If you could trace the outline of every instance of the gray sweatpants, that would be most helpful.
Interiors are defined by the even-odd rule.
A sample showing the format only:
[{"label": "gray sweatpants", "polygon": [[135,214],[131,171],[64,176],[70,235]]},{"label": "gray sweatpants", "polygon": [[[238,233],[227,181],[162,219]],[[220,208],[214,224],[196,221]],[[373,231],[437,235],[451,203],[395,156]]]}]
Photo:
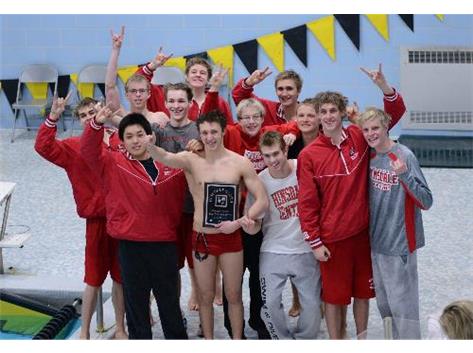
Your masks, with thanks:
[{"label": "gray sweatpants", "polygon": [[[320,297],[321,285],[319,264],[316,261],[312,253],[298,254],[278,254],[266,252],[260,252],[260,279],[263,305],[261,311],[261,316],[264,321],[269,333],[273,339],[315,339],[319,333],[321,317],[320,308],[321,301]],[[293,334],[289,331],[286,319],[286,316],[282,302],[282,292],[289,277],[300,295],[301,311],[298,319],[296,328]]]},{"label": "gray sweatpants", "polygon": [[392,317],[393,321],[393,339],[420,339],[419,304],[417,261],[416,252],[405,256],[392,256],[371,252],[373,271],[373,276],[375,287],[377,305],[382,318],[388,317]]}]

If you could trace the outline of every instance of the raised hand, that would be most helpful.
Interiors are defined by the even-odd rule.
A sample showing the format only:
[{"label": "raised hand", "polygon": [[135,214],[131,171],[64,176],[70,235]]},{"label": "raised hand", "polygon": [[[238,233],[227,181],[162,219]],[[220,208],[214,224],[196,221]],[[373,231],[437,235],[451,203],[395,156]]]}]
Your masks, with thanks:
[{"label": "raised hand", "polygon": [[70,90],[65,98],[59,98],[56,93],[53,99],[52,105],[49,117],[50,120],[57,121],[60,117],[61,115],[64,111],[67,104],[67,102],[70,97],[72,93]]},{"label": "raised hand", "polygon": [[229,70],[228,68],[223,68],[223,67],[219,65],[217,69],[214,73],[209,81],[210,86],[210,91],[214,92],[218,91],[224,80]]},{"label": "raised hand", "polygon": [[346,114],[348,118],[348,119],[352,124],[356,124],[356,122],[359,116],[359,108],[356,102],[354,102],[353,105],[347,106],[346,110]]},{"label": "raised hand", "polygon": [[[99,109],[95,117],[95,121],[100,124],[104,124],[107,121],[118,112],[112,112],[111,108],[110,110],[111,105],[110,103],[106,105]],[[96,105],[96,110],[98,106],[99,105]]]},{"label": "raised hand", "polygon": [[261,82],[273,72],[269,69],[269,67],[264,68],[266,69],[261,70],[257,69],[245,80],[245,84],[249,86],[253,86]]},{"label": "raised hand", "polygon": [[163,49],[164,48],[160,47],[157,54],[154,59],[150,62],[150,69],[154,70],[164,65],[167,60],[173,56],[173,53],[169,54],[171,55],[165,55],[167,54],[163,53]]},{"label": "raised hand", "polygon": [[390,85],[388,84],[386,79],[382,71],[382,65],[380,62],[378,69],[379,70],[371,70],[361,67],[360,66],[360,70],[366,74],[372,81],[375,84],[382,90],[384,94],[389,95],[395,94],[394,93],[394,91]]},{"label": "raised hand", "polygon": [[120,49],[122,44],[124,40],[125,32],[125,26],[121,26],[121,30],[119,34],[114,33],[113,30],[110,30],[112,41],[112,48],[115,49]]}]

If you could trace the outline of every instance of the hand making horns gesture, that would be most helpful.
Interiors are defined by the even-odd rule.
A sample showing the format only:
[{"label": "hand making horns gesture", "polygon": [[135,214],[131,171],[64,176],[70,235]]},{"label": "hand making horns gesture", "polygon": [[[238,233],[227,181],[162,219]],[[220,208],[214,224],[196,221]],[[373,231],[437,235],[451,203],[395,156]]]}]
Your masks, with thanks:
[{"label": "hand making horns gesture", "polygon": [[120,49],[122,44],[124,40],[125,30],[125,26],[121,26],[121,29],[120,34],[118,34],[114,33],[112,29],[110,31],[112,39],[112,48],[116,49]]},{"label": "hand making horns gesture", "polygon": [[70,90],[65,98],[59,98],[56,92],[56,94],[53,99],[52,105],[49,118],[54,121],[57,121],[61,115],[64,111],[68,100],[70,97],[72,93]]}]

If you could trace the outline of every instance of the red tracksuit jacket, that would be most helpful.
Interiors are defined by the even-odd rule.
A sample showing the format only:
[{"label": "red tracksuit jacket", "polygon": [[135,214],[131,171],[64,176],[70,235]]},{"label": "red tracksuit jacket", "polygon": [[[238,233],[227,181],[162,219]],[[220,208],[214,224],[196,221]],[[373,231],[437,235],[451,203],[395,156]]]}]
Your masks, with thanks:
[{"label": "red tracksuit jacket", "polygon": [[183,170],[170,168],[155,162],[158,173],[156,180],[152,180],[141,163],[133,158],[125,151],[103,151],[99,147],[103,134],[103,127],[91,121],[90,125],[86,127],[81,139],[81,154],[88,165],[99,174],[104,186],[107,223],[107,231],[113,238],[137,241],[176,241],[176,228],[180,221],[185,191],[187,186]]},{"label": "red tracksuit jacket", "polygon": [[[297,173],[299,184],[299,199],[298,208],[301,225],[305,238],[313,249],[320,247],[325,243],[331,243],[348,238],[357,234],[369,227],[368,173],[369,169],[369,148],[359,127],[352,125],[342,131],[342,141],[339,147],[333,145],[330,138],[322,134],[318,136],[316,140],[302,150],[298,158]],[[396,124],[405,112],[405,107],[402,97],[396,92],[393,96],[384,96],[384,110],[392,116],[390,128]]]}]

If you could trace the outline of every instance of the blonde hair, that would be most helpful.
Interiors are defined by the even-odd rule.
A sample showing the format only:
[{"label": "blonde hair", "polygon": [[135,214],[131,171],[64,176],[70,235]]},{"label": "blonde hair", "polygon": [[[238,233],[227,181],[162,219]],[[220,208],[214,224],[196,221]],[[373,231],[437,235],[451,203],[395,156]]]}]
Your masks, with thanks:
[{"label": "blonde hair", "polygon": [[240,102],[236,108],[237,116],[239,120],[241,118],[242,110],[247,108],[250,107],[256,107],[260,113],[263,118],[266,112],[266,111],[262,103],[259,101],[253,98],[247,98],[249,99],[244,99]]},{"label": "blonde hair", "polygon": [[391,116],[384,111],[375,107],[368,107],[365,111],[364,113],[363,113],[358,117],[356,122],[359,127],[363,127],[361,126],[368,121],[375,119],[379,119],[382,125],[387,129],[388,129],[391,121]]},{"label": "blonde hair", "polygon": [[137,73],[136,73],[129,77],[125,84],[125,91],[128,91],[129,84],[132,83],[136,82],[139,83],[146,83],[147,88],[149,91],[150,87],[150,83],[148,79],[142,75]]},{"label": "blonde hair", "polygon": [[439,320],[442,328],[446,334],[451,339],[473,339],[473,301],[469,300],[458,300],[446,306]]}]

